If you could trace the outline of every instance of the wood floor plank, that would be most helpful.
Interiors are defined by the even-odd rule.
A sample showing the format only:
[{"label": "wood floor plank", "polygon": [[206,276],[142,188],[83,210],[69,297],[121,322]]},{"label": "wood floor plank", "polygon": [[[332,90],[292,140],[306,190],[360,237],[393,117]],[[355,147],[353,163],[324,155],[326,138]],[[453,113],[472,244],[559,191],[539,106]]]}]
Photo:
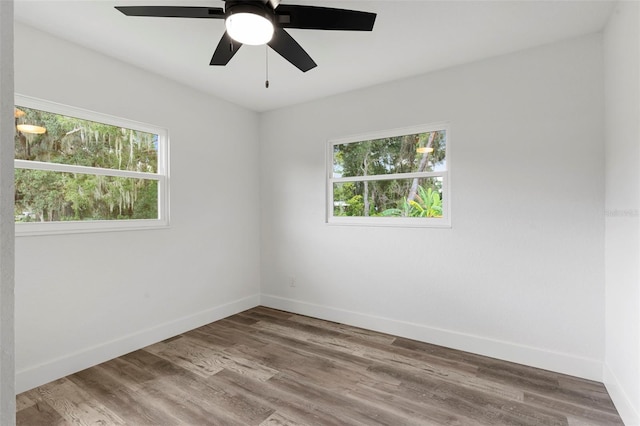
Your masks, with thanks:
[{"label": "wood floor plank", "polygon": [[[426,359],[413,356],[406,352],[402,352],[402,348],[394,349],[370,342],[366,342],[347,336],[340,337],[335,335],[318,334],[313,332],[296,328],[292,330],[283,325],[263,322],[258,322],[252,327],[287,334],[297,339],[312,342],[357,356],[363,359],[367,359],[377,363],[394,365],[406,369],[412,370],[412,374],[439,376],[449,382],[455,382],[462,386],[472,386],[476,388],[516,400],[523,401],[523,392],[510,386],[494,381],[484,380],[476,374],[477,367],[466,367],[461,369],[457,363],[453,369],[453,366],[440,359],[437,363],[431,362],[437,360],[430,358]],[[446,364],[446,368],[442,368],[442,364]]]},{"label": "wood floor plank", "polygon": [[372,402],[381,407],[400,415],[416,421],[420,424],[426,424],[471,426],[481,424],[473,419],[443,408],[437,404],[432,404],[428,401],[424,400],[420,401],[403,397],[402,392],[398,392],[399,388],[392,392],[382,391],[375,387],[380,385],[380,383],[360,383],[356,388],[348,392],[350,397],[365,401]]},{"label": "wood floor plank", "polygon": [[39,401],[29,406],[20,408],[17,412],[16,419],[17,424],[30,425],[43,425],[60,426],[68,424],[62,416],[47,403],[43,401]]},{"label": "wood floor plank", "polygon": [[351,388],[360,383],[378,382],[384,380],[388,381],[395,385],[400,383],[392,379],[371,374],[368,368],[372,365],[371,361],[353,356],[349,358],[335,356],[341,353],[315,344],[306,346],[300,341],[293,343],[286,339],[286,344],[276,341],[265,347],[253,348],[240,345],[226,350],[231,356],[241,356],[269,366],[279,371],[303,378],[310,378],[317,383],[321,383],[325,387],[339,392]]},{"label": "wood floor plank", "polygon": [[200,347],[193,347],[193,345],[184,344],[184,337],[180,338],[167,343],[163,342],[158,343],[145,348],[146,351],[173,363],[181,367],[205,378],[210,376],[222,370],[224,368],[214,361],[215,351],[204,349]]},{"label": "wood floor plank", "polygon": [[128,355],[71,375],[68,379],[85,390],[109,409],[114,412],[118,412],[121,418],[126,419],[128,424],[149,425],[159,425],[171,418],[170,413],[164,413],[156,408],[140,402],[137,393],[145,384],[157,377],[151,373],[151,369],[145,370],[129,362],[130,356]]},{"label": "wood floor plank", "polygon": [[265,420],[258,426],[293,426],[301,424],[299,421],[292,418],[286,416],[279,412],[274,413]]},{"label": "wood floor plank", "polygon": [[281,415],[294,421],[298,425],[313,425],[342,426],[347,424],[334,413],[322,409],[322,404],[318,401],[308,400],[286,389],[280,387],[277,382],[271,381],[263,382],[229,371],[223,371],[207,379],[236,392],[247,394],[265,404],[273,406]]},{"label": "wood floor plank", "polygon": [[535,409],[523,403],[505,398],[492,394],[449,383],[440,378],[425,376],[417,376],[395,366],[377,366],[372,368],[380,374],[387,374],[402,381],[401,385],[394,392],[401,394],[406,398],[417,401],[424,401],[429,404],[437,404],[442,408],[476,420],[483,424],[532,425],[568,425],[566,417],[546,410]]},{"label": "wood floor plank", "polygon": [[83,389],[74,384],[66,378],[64,378],[38,388],[37,393],[40,399],[50,406],[67,422],[71,424],[84,425],[104,424],[115,425],[125,425],[126,422],[100,402],[96,400]]},{"label": "wood floor plank", "polygon": [[577,423],[581,422],[589,424],[604,424],[612,426],[623,425],[617,413],[612,413],[609,411],[603,411],[593,406],[577,405],[571,402],[563,401],[550,397],[525,392],[524,397],[524,402],[535,407],[542,407],[557,412],[564,413],[573,419],[573,423]]},{"label": "wood floor plank", "polygon": [[280,310],[278,310],[261,306],[259,306],[243,312],[237,316],[242,316],[242,314],[255,315],[269,318],[273,319],[274,318],[285,320],[289,320],[292,317],[297,315],[295,314]]},{"label": "wood floor plank", "polygon": [[397,338],[394,336],[376,332],[360,328],[348,326],[343,324],[322,320],[306,316],[296,315],[289,319],[293,321],[338,332],[342,335],[356,337],[363,339],[385,344],[391,344]]},{"label": "wood floor plank", "polygon": [[197,329],[198,333],[193,333],[189,332],[190,336],[201,338],[208,343],[214,343],[220,346],[232,346],[236,344],[266,345],[270,341],[261,339],[257,335],[257,331],[252,329],[245,324],[234,321],[236,317],[226,318],[215,323],[215,327],[211,324]]},{"label": "wood floor plank", "polygon": [[221,388],[213,386],[211,382],[203,381],[196,379],[197,376],[190,377],[185,375],[178,377],[161,379],[152,383],[144,389],[146,391],[159,396],[167,401],[166,409],[171,410],[176,404],[180,404],[182,408],[190,411],[189,422],[195,424],[259,424],[273,413],[274,409],[258,403],[244,395],[233,394]]},{"label": "wood floor plank", "polygon": [[[152,380],[155,376],[150,373],[150,370],[137,367],[131,364],[121,357],[104,363],[94,367],[91,371],[92,374],[100,377],[103,381],[108,382],[112,381],[117,383],[122,390],[126,389],[133,392],[137,391],[147,381]],[[84,371],[80,371],[77,375],[83,375]]]},{"label": "wood floor plank", "polygon": [[429,425],[520,425],[619,426],[622,422],[604,386],[598,383],[412,340],[262,307],[257,307],[185,333],[18,395],[16,400],[18,425],[34,426],[99,424],[104,425],[163,426],[186,425],[262,426]]},{"label": "wood floor plank", "polygon": [[126,419],[127,424],[144,425],[159,425],[167,423],[169,419],[178,422],[177,418],[172,418],[171,412],[164,412],[152,403],[141,399],[139,394],[126,388],[122,388],[117,391],[111,390],[110,386],[104,382],[98,377],[89,377],[93,374],[85,374],[81,375],[75,374],[68,378],[79,386],[86,388],[91,395],[102,404],[113,412],[117,412],[121,418]]},{"label": "wood floor plank", "polygon": [[216,350],[213,348],[205,346],[200,339],[194,339],[188,336],[183,336],[168,343],[161,343],[153,345],[145,349],[145,350],[168,360],[174,360],[180,366],[205,377],[215,374],[223,369],[228,369],[237,372],[241,374],[250,375],[260,380],[267,380],[278,372],[276,370],[240,357],[231,357],[222,350]]},{"label": "wood floor plank", "polygon": [[285,374],[279,374],[270,380],[271,384],[285,390],[296,398],[308,401],[322,401],[318,409],[336,416],[345,424],[380,425],[418,425],[421,423],[416,419],[410,419],[380,407],[371,402],[352,398],[345,394],[338,394],[311,381]]},{"label": "wood floor plank", "polygon": [[19,411],[23,409],[28,408],[34,405],[35,401],[30,398],[29,397],[27,393],[21,393],[23,394],[19,394],[16,398],[16,407],[17,411]]},{"label": "wood floor plank", "polygon": [[315,355],[324,357],[331,360],[340,361],[352,365],[356,365],[365,369],[371,365],[371,361],[367,359],[330,347],[324,346],[320,344],[297,339],[284,333],[284,334],[267,330],[256,330],[258,338],[268,340],[274,344],[279,344],[285,347],[292,348],[300,352],[310,355]]},{"label": "wood floor plank", "polygon": [[553,378],[549,377],[549,372],[543,371],[529,372],[523,373],[522,368],[513,366],[509,364],[496,362],[489,367],[481,367],[478,372],[478,377],[489,378],[497,382],[515,384],[522,388],[534,393],[541,393],[546,395],[550,395],[561,400],[575,403],[581,405],[594,407],[612,413],[617,413],[613,405],[609,396],[606,392],[581,392],[575,389],[561,386],[558,378]]}]

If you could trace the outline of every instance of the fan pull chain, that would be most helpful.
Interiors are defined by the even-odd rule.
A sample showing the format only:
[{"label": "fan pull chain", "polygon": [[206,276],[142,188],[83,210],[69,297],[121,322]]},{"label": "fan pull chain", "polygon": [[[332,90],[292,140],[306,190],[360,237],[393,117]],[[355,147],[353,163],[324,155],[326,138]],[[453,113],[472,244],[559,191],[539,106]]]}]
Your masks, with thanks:
[{"label": "fan pull chain", "polygon": [[268,65],[268,45],[265,45],[265,49],[266,67],[266,73],[265,88],[269,89],[269,84]]}]

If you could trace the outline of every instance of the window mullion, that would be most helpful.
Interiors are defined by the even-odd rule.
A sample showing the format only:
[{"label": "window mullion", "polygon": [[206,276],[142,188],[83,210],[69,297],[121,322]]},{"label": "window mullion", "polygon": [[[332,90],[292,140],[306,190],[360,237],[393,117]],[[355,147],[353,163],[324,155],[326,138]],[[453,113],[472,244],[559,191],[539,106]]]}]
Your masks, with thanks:
[{"label": "window mullion", "polygon": [[404,173],[394,174],[378,175],[356,176],[337,178],[331,178],[331,182],[335,183],[356,182],[371,181],[388,180],[405,179],[424,178],[431,177],[442,177],[447,172],[416,172],[414,173]]},{"label": "window mullion", "polygon": [[25,169],[74,173],[120,177],[139,179],[159,180],[160,175],[153,173],[130,171],[126,170],[110,169],[75,165],[22,160],[14,160],[14,165],[16,168]]}]

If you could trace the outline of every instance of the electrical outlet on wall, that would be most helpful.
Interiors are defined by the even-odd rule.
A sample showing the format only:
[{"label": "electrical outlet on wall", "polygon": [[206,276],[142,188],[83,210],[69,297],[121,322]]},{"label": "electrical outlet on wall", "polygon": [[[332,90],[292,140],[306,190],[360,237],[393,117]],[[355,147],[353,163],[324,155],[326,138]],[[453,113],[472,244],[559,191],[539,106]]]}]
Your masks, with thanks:
[{"label": "electrical outlet on wall", "polygon": [[295,288],[297,286],[295,276],[294,278],[293,276],[289,278],[289,285],[291,288]]}]

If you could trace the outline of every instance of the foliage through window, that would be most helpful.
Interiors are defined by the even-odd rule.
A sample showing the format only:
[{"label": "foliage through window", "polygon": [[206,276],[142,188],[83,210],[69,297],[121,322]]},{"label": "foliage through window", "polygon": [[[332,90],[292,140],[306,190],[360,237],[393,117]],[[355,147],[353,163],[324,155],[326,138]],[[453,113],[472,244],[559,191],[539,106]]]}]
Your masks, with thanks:
[{"label": "foliage through window", "polygon": [[387,225],[449,226],[449,175],[447,158],[448,146],[448,125],[440,124],[391,131],[331,141],[328,168],[328,199],[327,214],[329,223]]},{"label": "foliage through window", "polygon": [[15,216],[17,234],[69,232],[163,226],[168,223],[167,189],[167,135],[166,130],[126,120],[25,97],[17,96],[15,111]]}]

